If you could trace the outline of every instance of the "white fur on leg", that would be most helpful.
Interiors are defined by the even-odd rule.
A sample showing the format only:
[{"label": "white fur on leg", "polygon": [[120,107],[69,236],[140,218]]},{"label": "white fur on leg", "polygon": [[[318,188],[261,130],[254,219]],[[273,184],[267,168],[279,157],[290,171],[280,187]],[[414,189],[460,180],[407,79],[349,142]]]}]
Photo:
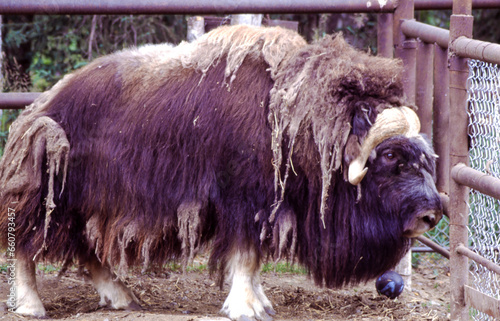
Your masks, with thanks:
[{"label": "white fur on leg", "polygon": [[100,306],[106,306],[110,301],[110,306],[115,309],[130,309],[134,310],[141,309],[137,299],[131,290],[126,287],[119,279],[113,279],[113,274],[107,266],[103,266],[96,258],[87,264],[89,270],[92,282],[100,296]]},{"label": "white fur on leg", "polygon": [[37,289],[36,281],[35,262],[24,255],[23,255],[18,252],[16,259],[15,292],[16,290],[16,308],[15,312],[19,314],[37,317],[44,317],[46,313],[45,309],[39,297]]},{"label": "white fur on leg", "polygon": [[272,320],[271,316],[275,313],[270,302],[264,293],[258,275],[260,268],[259,263],[256,259],[255,253],[251,252],[247,253],[242,253],[238,251],[231,259],[228,266],[228,275],[232,280],[232,285],[228,296],[225,301],[221,312],[224,313],[233,320],[263,320],[265,321]]}]

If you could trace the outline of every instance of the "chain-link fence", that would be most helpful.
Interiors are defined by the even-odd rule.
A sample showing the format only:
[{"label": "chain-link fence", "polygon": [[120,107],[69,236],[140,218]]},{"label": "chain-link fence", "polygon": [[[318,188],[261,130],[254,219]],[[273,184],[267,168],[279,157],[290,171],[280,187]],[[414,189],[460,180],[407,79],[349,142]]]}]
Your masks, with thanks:
[{"label": "chain-link fence", "polygon": [[[416,241],[412,248],[413,252],[413,266],[423,266],[427,267],[439,265],[437,266],[448,266],[448,260],[444,258],[439,254],[435,252],[418,241]],[[443,215],[443,219],[431,230],[423,235],[441,246],[446,249],[449,249],[449,218]]]},{"label": "chain-link fence", "polygon": [[[470,166],[475,169],[491,175],[500,179],[500,71],[498,65],[470,59],[468,85],[470,157]],[[475,252],[496,263],[500,264],[500,201],[471,189],[470,200],[469,245]],[[471,260],[470,273],[470,285],[478,290],[500,300],[500,276]],[[493,318],[483,313],[473,310],[471,314],[474,320],[493,320]]]}]

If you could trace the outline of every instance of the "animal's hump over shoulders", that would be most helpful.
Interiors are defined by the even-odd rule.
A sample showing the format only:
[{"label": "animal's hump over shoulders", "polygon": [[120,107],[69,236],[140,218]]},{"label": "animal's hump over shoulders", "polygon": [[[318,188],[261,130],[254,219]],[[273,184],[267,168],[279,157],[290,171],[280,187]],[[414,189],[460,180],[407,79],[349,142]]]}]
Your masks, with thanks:
[{"label": "animal's hump over shoulders", "polygon": [[245,58],[262,59],[269,65],[269,70],[273,78],[280,63],[289,55],[308,44],[297,32],[279,27],[259,27],[243,25],[236,26],[226,26],[220,27],[206,34],[191,44],[192,48],[183,52],[182,62],[184,67],[192,67],[204,73],[212,66],[218,63],[222,59],[226,60],[225,78],[229,78],[235,75]]}]

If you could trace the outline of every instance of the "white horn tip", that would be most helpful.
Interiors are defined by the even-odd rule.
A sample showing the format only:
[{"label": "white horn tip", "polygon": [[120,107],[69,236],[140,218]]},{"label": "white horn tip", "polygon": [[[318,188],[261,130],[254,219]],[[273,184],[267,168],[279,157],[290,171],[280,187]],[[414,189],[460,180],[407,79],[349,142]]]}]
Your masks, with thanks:
[{"label": "white horn tip", "polygon": [[358,185],[362,180],[366,174],[368,170],[368,168],[363,168],[364,164],[360,164],[362,163],[357,159],[356,159],[349,165],[348,174],[348,179],[351,185]]}]

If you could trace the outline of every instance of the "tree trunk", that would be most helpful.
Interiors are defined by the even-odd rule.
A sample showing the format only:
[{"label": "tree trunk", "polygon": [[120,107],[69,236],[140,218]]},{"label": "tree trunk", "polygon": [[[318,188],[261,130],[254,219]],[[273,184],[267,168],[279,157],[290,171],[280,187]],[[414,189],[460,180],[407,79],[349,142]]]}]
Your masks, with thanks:
[{"label": "tree trunk", "polygon": [[187,42],[191,42],[202,36],[205,32],[205,22],[203,17],[201,16],[192,16],[187,19]]},{"label": "tree trunk", "polygon": [[231,22],[232,25],[242,24],[258,26],[261,26],[263,15],[264,14],[235,14],[237,15],[232,15]]}]

